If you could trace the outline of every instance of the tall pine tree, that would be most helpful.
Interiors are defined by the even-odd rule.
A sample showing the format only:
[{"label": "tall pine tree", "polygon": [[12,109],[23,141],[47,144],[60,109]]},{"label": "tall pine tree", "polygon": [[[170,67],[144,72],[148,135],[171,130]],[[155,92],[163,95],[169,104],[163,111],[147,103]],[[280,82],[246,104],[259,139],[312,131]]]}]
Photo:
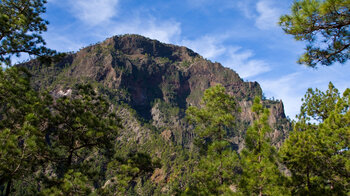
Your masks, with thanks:
[{"label": "tall pine tree", "polygon": [[239,185],[239,192],[243,193],[243,195],[288,195],[288,190],[284,186],[284,178],[279,170],[278,166],[277,153],[275,147],[271,143],[268,137],[268,133],[272,131],[268,123],[269,111],[268,109],[263,107],[261,103],[260,98],[256,97],[252,109],[256,119],[251,127],[247,131],[245,141],[246,146],[241,153],[242,170],[243,170]]},{"label": "tall pine tree", "polygon": [[346,89],[342,97],[332,83],[329,83],[329,87],[327,91],[323,92],[317,89],[315,90],[309,89],[304,98],[300,114],[297,116],[298,120],[295,124],[293,131],[283,145],[280,151],[283,162],[292,173],[292,190],[294,194],[309,195],[348,195],[350,191],[350,130],[350,113],[349,109],[350,103],[350,89]]},{"label": "tall pine tree", "polygon": [[201,195],[217,195],[232,192],[232,188],[235,184],[236,175],[239,169],[239,162],[237,154],[231,147],[225,136],[226,136],[228,131],[233,131],[235,116],[237,112],[237,107],[233,96],[227,94],[224,87],[220,85],[217,85],[206,90],[202,100],[203,108],[189,107],[186,113],[191,121],[195,125],[195,129],[198,136],[195,144],[199,147],[200,151],[203,156],[194,170],[192,174],[192,180],[188,188],[186,189],[185,194],[192,195],[192,194]]},{"label": "tall pine tree", "polygon": [[48,102],[30,87],[30,75],[25,69],[13,67],[5,70],[0,70],[0,190],[6,185],[4,195],[10,194],[12,182],[16,180],[24,177],[34,171],[36,167],[44,161],[47,156],[47,151],[45,140],[45,132],[43,131],[46,127],[50,113],[47,106]]}]

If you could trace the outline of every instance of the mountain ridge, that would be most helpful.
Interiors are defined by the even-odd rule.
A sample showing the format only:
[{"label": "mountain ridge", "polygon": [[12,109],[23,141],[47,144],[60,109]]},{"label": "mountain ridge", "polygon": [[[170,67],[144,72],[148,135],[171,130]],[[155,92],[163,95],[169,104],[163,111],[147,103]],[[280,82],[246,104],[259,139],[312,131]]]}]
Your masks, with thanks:
[{"label": "mountain ridge", "polygon": [[[189,177],[190,170],[200,158],[200,154],[194,146],[194,140],[196,136],[193,125],[186,120],[186,109],[190,106],[202,107],[201,99],[204,91],[210,87],[219,84],[225,87],[227,93],[235,97],[236,103],[241,110],[235,114],[235,127],[227,133],[226,139],[230,144],[231,148],[240,152],[245,146],[244,142],[246,131],[255,119],[251,109],[254,97],[264,95],[258,82],[244,82],[234,70],[224,67],[219,63],[209,61],[186,47],[167,44],[138,35],[123,35],[109,38],[102,42],[86,47],[75,53],[69,53],[57,63],[46,65],[35,60],[19,65],[27,68],[32,75],[31,84],[37,91],[48,91],[53,97],[74,96],[75,85],[83,84],[91,84],[95,91],[108,98],[117,114],[120,118],[122,127],[115,142],[116,156],[121,157],[127,157],[130,153],[137,152],[150,154],[154,160],[161,160],[162,167],[155,169],[153,173],[147,175],[146,181],[137,178],[133,186],[140,195],[149,195],[150,191],[154,194],[159,195],[170,194],[174,192],[173,188],[178,186],[182,187]],[[261,103],[271,111],[268,121],[273,130],[269,136],[272,140],[272,144],[279,148],[291,129],[291,124],[285,115],[282,101],[263,99]],[[114,180],[105,178],[105,184],[101,184],[102,187]],[[96,164],[105,167],[103,162],[96,162]]]},{"label": "mountain ridge", "polygon": [[[58,63],[46,67],[34,61],[23,64],[33,73],[33,86],[37,89],[47,89],[56,96],[68,91],[74,83],[93,83],[100,92],[105,94],[116,103],[123,103],[130,106],[142,120],[162,131],[171,130],[176,142],[189,146],[193,138],[187,138],[185,143],[183,138],[190,137],[191,128],[185,121],[184,112],[189,105],[200,106],[201,97],[206,89],[217,84],[223,85],[229,94],[234,96],[242,111],[237,117],[237,133],[233,133],[231,138],[239,150],[243,147],[244,132],[253,119],[250,109],[255,96],[262,96],[262,90],[258,82],[244,82],[237,73],[230,69],[224,67],[219,63],[209,61],[186,47],[167,44],[138,35],[123,35],[110,37],[100,43],[88,46],[75,53],[70,53]],[[285,137],[290,129],[290,124],[284,113],[283,102],[264,99],[264,105],[269,108],[271,114],[269,120],[270,124],[275,130],[274,134],[275,142],[278,146]]]}]

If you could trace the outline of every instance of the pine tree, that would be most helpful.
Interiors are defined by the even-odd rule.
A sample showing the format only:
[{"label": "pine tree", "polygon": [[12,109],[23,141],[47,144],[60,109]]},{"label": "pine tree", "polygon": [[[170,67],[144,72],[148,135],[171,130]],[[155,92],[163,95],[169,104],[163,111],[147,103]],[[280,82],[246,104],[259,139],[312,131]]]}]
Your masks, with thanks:
[{"label": "pine tree", "polygon": [[194,169],[189,187],[186,189],[184,194],[189,195],[217,195],[227,193],[232,193],[235,183],[236,175],[239,170],[239,164],[237,153],[231,149],[230,144],[225,137],[228,131],[233,131],[234,120],[237,110],[234,98],[226,93],[224,86],[218,85],[205,90],[202,101],[203,107],[199,109],[195,107],[189,107],[186,112],[188,116],[187,116],[195,126],[195,130],[198,135],[197,139],[195,143],[200,149],[203,158],[199,161],[198,166]]},{"label": "pine tree", "polygon": [[38,56],[49,60],[48,56],[56,55],[56,52],[45,47],[45,42],[40,34],[46,31],[48,22],[39,16],[46,11],[44,6],[47,1],[45,0],[2,0],[0,3],[0,63],[5,63],[10,66],[11,62],[11,56],[15,55],[19,57],[21,53]]},{"label": "pine tree", "polygon": [[239,191],[245,195],[288,195],[288,190],[283,186],[284,178],[279,170],[278,165],[277,155],[275,147],[271,145],[270,139],[268,137],[268,133],[272,131],[268,123],[269,111],[267,108],[263,108],[259,98],[255,97],[252,109],[255,115],[256,120],[253,124],[247,131],[245,141],[246,146],[241,153],[242,170],[243,170],[239,185]]},{"label": "pine tree", "polygon": [[285,32],[294,36],[295,40],[307,41],[308,43],[306,51],[299,60],[298,62],[309,66],[314,67],[319,63],[323,65],[330,65],[335,62],[344,63],[350,58],[349,51],[350,53],[350,33],[349,29],[350,23],[350,4],[349,0],[296,0],[291,9],[292,13],[289,15],[285,15],[280,18],[280,24]]},{"label": "pine tree", "polygon": [[52,107],[52,117],[48,129],[48,137],[51,151],[53,154],[58,167],[63,167],[61,172],[64,172],[75,167],[74,165],[79,163],[87,158],[88,153],[99,148],[102,152],[105,148],[107,151],[113,149],[113,142],[117,137],[117,131],[120,127],[119,120],[114,112],[111,111],[112,108],[107,100],[95,92],[91,85],[77,85],[76,90],[76,94],[70,97],[66,96],[57,99]]},{"label": "pine tree", "polygon": [[47,154],[45,142],[45,134],[43,130],[48,119],[49,115],[49,111],[46,105],[46,100],[39,96],[30,86],[30,75],[25,69],[19,68],[9,68],[4,71],[0,69],[0,187],[6,185],[5,195],[10,194],[12,182],[27,175],[34,171],[36,166],[44,161]]},{"label": "pine tree", "polygon": [[294,126],[294,130],[290,135],[281,148],[280,152],[283,162],[292,173],[292,190],[294,194],[309,195],[347,195],[350,190],[349,177],[350,179],[350,154],[349,150],[350,144],[350,114],[349,110],[350,90],[346,89],[341,98],[337,89],[330,82],[328,91],[324,92],[317,89],[315,90],[309,89],[305,96],[301,109],[301,113],[297,116],[298,120]]},{"label": "pine tree", "polygon": [[129,191],[133,191],[137,183],[137,179],[149,178],[152,174],[155,169],[161,167],[160,160],[153,160],[149,154],[138,152],[131,152],[124,158],[119,158],[108,163],[107,170],[107,181],[103,187],[99,190],[101,194],[106,195],[110,195],[114,194],[121,195],[126,195]]},{"label": "pine tree", "polygon": [[200,148],[200,152],[206,154],[209,145],[216,141],[223,141],[228,131],[233,131],[234,122],[237,111],[237,107],[233,96],[228,95],[225,91],[225,88],[221,85],[217,85],[206,90],[204,93],[201,104],[204,106],[199,108],[192,106],[189,107],[186,112],[188,120],[196,126],[194,130],[198,135],[195,144]]},{"label": "pine tree", "polygon": [[74,172],[73,170],[69,170],[64,176],[64,178],[60,179],[58,183],[54,186],[45,189],[40,192],[40,195],[47,196],[45,195],[56,196],[78,196],[76,195],[83,196],[88,195],[92,193],[94,193],[93,190],[92,186],[89,182],[88,178],[85,176],[80,172]]}]

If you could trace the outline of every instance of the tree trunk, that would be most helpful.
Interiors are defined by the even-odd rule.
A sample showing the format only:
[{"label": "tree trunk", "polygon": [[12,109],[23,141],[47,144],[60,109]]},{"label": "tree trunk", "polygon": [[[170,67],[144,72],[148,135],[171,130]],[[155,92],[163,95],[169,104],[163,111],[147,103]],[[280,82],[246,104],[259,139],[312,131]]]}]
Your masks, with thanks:
[{"label": "tree trunk", "polygon": [[12,181],[11,177],[8,182],[6,187],[5,196],[9,196],[11,189]]},{"label": "tree trunk", "polygon": [[71,151],[68,157],[67,164],[68,169],[71,165],[72,163],[73,154],[73,151]]},{"label": "tree trunk", "polygon": [[310,182],[310,176],[309,167],[307,167],[307,182],[308,192],[310,192],[311,185]]}]

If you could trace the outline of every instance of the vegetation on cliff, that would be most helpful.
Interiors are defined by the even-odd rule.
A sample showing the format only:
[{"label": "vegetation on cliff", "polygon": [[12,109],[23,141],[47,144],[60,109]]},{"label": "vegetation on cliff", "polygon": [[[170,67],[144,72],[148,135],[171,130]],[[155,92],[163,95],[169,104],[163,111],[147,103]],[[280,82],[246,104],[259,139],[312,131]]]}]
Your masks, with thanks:
[{"label": "vegetation on cliff", "polygon": [[[284,116],[283,102],[262,99],[262,90],[257,82],[245,82],[233,71],[203,58],[189,49],[156,41],[137,35],[113,36],[100,43],[83,48],[79,52],[68,54],[52,61],[33,60],[10,68],[0,70],[0,195],[348,195],[350,191],[350,156],[349,151],[350,125],[350,90],[346,89],[342,96],[331,82],[326,92],[309,89],[304,98],[300,113],[293,124]],[[10,63],[8,55],[26,52],[45,57],[55,53],[44,47],[40,35],[25,33],[46,31],[46,22],[38,16],[45,11],[43,5],[46,1],[9,1],[1,1],[1,36],[10,33],[0,44],[0,62]],[[294,9],[319,5],[318,1],[305,1]],[[293,18],[284,16],[286,25],[293,22]],[[23,45],[22,51],[10,50]],[[27,14],[17,15],[18,8]],[[10,16],[19,19],[10,22]],[[22,41],[27,40],[28,48]],[[306,60],[313,65],[313,60]],[[11,31],[12,26],[18,28]]]}]

